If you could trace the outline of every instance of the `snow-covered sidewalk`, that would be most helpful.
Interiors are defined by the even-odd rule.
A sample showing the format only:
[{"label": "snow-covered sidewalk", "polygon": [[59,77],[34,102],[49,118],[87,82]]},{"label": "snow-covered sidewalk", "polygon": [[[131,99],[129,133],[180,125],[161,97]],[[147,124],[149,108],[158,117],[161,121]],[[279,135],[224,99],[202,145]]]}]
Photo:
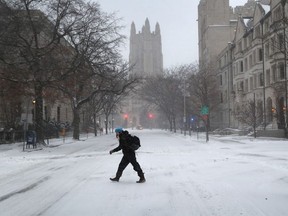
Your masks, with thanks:
[{"label": "snow-covered sidewalk", "polygon": [[65,140],[65,144],[61,139],[50,141],[50,147],[37,151],[22,152],[22,144],[0,145],[0,215],[11,216],[19,215],[24,216],[38,215],[69,216],[79,215],[92,216],[108,216],[112,215],[123,216],[145,215],[170,216],[234,216],[238,215],[255,216],[286,216],[288,211],[288,140],[270,139],[226,136],[228,137],[210,136],[210,140],[207,144],[203,133],[198,140],[194,133],[191,137],[158,130],[129,131],[140,137],[142,146],[137,152],[137,158],[145,173],[147,182],[143,184],[135,184],[138,177],[131,165],[127,167],[119,183],[109,182],[109,177],[114,176],[122,156],[121,152],[111,155],[107,152],[118,144],[113,134],[96,137],[91,136],[82,141]]}]

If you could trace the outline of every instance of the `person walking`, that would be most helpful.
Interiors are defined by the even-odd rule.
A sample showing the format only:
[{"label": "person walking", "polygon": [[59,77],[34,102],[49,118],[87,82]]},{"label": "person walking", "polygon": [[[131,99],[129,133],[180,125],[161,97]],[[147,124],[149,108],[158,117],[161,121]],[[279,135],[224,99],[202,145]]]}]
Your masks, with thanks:
[{"label": "person walking", "polygon": [[132,164],[133,168],[137,173],[140,178],[136,183],[144,183],[146,180],[144,176],[144,174],[136,158],[135,151],[130,148],[129,147],[129,137],[130,135],[128,131],[122,129],[124,128],[116,128],[115,130],[116,136],[119,140],[119,146],[109,152],[111,154],[118,151],[122,150],[123,154],[122,160],[119,164],[118,169],[114,178],[110,178],[111,182],[112,181],[118,182],[124,170],[130,162]]}]

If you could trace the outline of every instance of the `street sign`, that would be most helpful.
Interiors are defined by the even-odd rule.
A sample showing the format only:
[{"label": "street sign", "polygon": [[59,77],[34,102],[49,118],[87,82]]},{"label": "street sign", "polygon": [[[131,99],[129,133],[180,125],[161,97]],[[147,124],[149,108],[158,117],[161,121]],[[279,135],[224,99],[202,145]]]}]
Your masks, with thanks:
[{"label": "street sign", "polygon": [[208,115],[209,113],[209,108],[207,106],[203,106],[201,109],[201,115]]}]

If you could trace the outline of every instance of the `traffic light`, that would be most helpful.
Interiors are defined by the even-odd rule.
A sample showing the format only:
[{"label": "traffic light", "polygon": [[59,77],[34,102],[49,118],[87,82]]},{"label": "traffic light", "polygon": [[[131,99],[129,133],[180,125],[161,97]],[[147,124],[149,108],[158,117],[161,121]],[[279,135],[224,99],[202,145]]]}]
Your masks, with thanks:
[{"label": "traffic light", "polygon": [[128,118],[128,114],[124,114],[124,119],[127,120]]},{"label": "traffic light", "polygon": [[151,113],[148,114],[149,119],[155,118],[153,117],[155,116]]}]

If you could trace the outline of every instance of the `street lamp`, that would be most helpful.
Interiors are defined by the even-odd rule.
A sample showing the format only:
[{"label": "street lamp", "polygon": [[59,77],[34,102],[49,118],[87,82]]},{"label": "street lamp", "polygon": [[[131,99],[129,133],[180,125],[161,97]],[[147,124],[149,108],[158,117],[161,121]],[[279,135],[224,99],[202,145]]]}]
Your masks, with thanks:
[{"label": "street lamp", "polygon": [[184,106],[183,115],[184,131],[184,136],[186,136],[186,81],[184,77],[184,97],[183,101],[184,105],[182,106]]},{"label": "street lamp", "polygon": [[265,72],[265,64],[264,60],[265,62],[264,47],[264,28],[263,30],[264,24],[264,17],[260,20],[261,26],[261,38],[262,54],[262,70],[263,84],[262,82],[263,86],[263,115],[264,131],[266,128],[266,94],[265,87],[266,83]]},{"label": "street lamp", "polygon": [[[287,81],[287,68],[286,52],[286,31],[285,20],[286,16],[285,12],[286,0],[281,0],[281,2],[283,10],[283,31],[284,37],[283,41],[284,45],[284,66],[285,82],[285,107],[288,107],[287,96],[288,96]],[[287,129],[288,113],[288,109],[286,109],[285,112],[286,116],[285,127],[285,135],[287,138]]]},{"label": "street lamp", "polygon": [[33,118],[33,120],[34,130],[35,128],[36,114],[36,100],[34,99],[32,100],[33,108],[33,114],[32,112]]},{"label": "street lamp", "polygon": [[230,129],[231,125],[231,91],[232,93],[231,88],[231,81],[233,76],[233,72],[232,67],[233,69],[233,64],[232,51],[234,44],[233,42],[228,42],[228,46],[230,55],[229,60],[230,60],[228,76],[227,75],[228,83],[228,87],[227,85],[228,93],[228,126]]}]

